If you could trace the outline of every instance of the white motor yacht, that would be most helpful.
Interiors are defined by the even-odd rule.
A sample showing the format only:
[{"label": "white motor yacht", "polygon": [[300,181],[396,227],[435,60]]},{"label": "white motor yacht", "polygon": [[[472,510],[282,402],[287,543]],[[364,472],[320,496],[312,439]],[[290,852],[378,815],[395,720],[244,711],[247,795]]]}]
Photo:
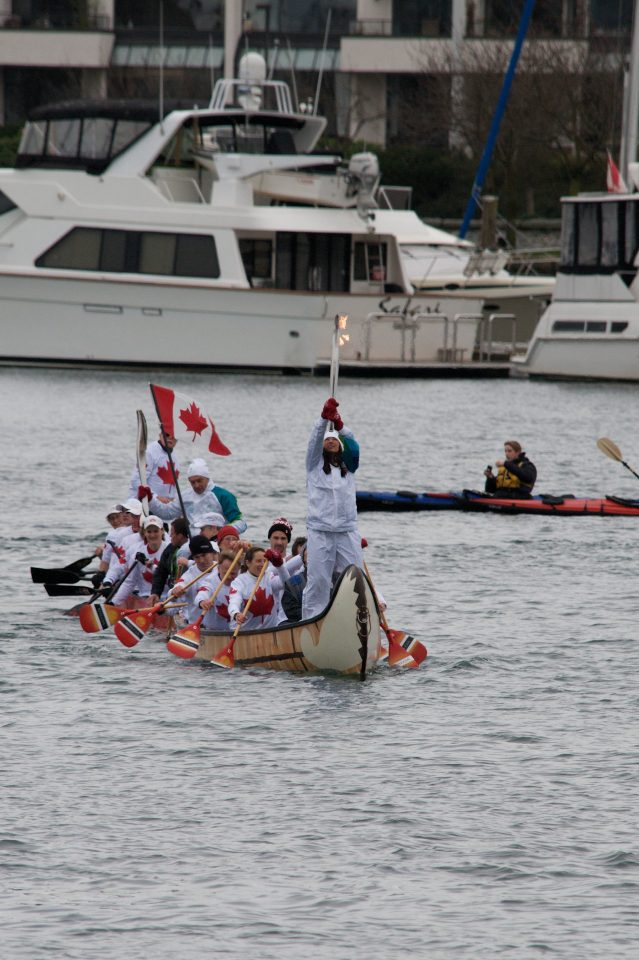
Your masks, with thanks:
[{"label": "white motor yacht", "polygon": [[207,108],[151,105],[135,101],[66,102],[34,110],[24,129],[15,168],[0,170],[0,363],[161,365],[312,370],[328,353],[334,315],[348,313],[350,339],[342,354],[347,361],[417,363],[471,360],[483,307],[498,311],[515,292],[529,303],[532,283],[524,279],[520,289],[499,263],[473,267],[473,246],[423,223],[412,210],[384,209],[376,156],[358,153],[345,165],[340,157],[314,153],[326,120],[292,104],[288,85],[267,79],[263,58],[249,53],[242,60],[239,80],[218,80]]},{"label": "white motor yacht", "polygon": [[[592,379],[639,380],[639,282],[636,275],[639,262],[639,193],[623,193],[583,194],[562,199],[561,262],[551,303],[540,319],[525,355],[512,358],[513,373],[538,377]],[[639,183],[639,164],[630,164],[630,176]]]}]

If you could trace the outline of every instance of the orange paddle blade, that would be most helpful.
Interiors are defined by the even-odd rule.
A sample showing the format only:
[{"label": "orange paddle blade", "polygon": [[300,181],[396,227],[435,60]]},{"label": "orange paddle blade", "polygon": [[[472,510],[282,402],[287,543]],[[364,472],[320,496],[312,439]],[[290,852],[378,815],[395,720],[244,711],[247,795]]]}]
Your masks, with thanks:
[{"label": "orange paddle blade", "polygon": [[423,662],[427,655],[427,649],[422,643],[404,632],[387,629],[386,633],[389,645],[388,663],[392,666],[417,667]]},{"label": "orange paddle blade", "polygon": [[95,602],[86,604],[80,608],[79,615],[79,619],[83,630],[88,633],[96,633],[108,629],[120,619],[122,611],[113,605]]},{"label": "orange paddle blade", "polygon": [[200,645],[200,624],[203,618],[201,617],[193,623],[188,625],[183,629],[175,633],[167,642],[167,649],[176,656],[186,659],[192,658],[198,650]]},{"label": "orange paddle blade", "polygon": [[212,658],[211,662],[221,667],[228,669],[233,668],[235,663],[233,649],[235,640],[233,639],[223,649]]},{"label": "orange paddle blade", "polygon": [[156,607],[146,611],[141,611],[129,612],[116,623],[114,629],[115,634],[123,645],[130,648],[136,645],[143,637],[152,625],[155,617]]}]

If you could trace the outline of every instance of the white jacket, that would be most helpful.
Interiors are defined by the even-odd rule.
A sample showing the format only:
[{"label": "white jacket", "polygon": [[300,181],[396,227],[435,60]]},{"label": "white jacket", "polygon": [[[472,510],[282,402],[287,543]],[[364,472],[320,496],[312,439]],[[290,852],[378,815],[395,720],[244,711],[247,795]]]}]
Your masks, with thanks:
[{"label": "white jacket", "polygon": [[152,553],[144,540],[140,543],[133,542],[138,535],[133,535],[126,551],[125,564],[123,568],[124,574],[134,562],[138,553],[144,554],[147,559],[146,565],[139,561],[116,592],[111,602],[116,605],[124,604],[131,595],[136,595],[142,597],[148,597],[151,593],[153,575],[164,550],[170,541],[166,536],[156,551]]},{"label": "white jacket", "polygon": [[[155,496],[176,497],[176,491],[168,455],[158,440],[147,445],[146,454],[146,462],[147,484]],[[132,472],[128,497],[137,499],[137,491],[141,482],[137,465]],[[179,460],[173,450],[171,455],[179,479]]]},{"label": "white jacket", "polygon": [[[314,425],[309,441],[306,458],[308,503],[307,512],[307,529],[335,533],[348,532],[357,530],[356,486],[353,473],[349,469],[343,477],[339,468],[331,465],[329,474],[324,472],[323,445],[327,423],[323,418],[319,418]],[[353,434],[347,427],[340,430],[340,436],[348,438],[355,442]]]}]

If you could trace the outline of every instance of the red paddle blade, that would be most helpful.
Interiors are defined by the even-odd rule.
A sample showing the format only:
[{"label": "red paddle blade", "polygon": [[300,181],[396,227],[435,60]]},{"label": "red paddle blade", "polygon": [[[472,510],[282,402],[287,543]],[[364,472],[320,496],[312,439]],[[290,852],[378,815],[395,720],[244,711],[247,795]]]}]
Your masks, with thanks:
[{"label": "red paddle blade", "polygon": [[113,605],[94,602],[82,606],[79,611],[79,618],[82,629],[88,633],[95,633],[100,632],[109,628],[119,620],[122,611]]},{"label": "red paddle blade", "polygon": [[142,611],[130,612],[124,616],[115,624],[114,631],[117,637],[123,645],[130,648],[136,645],[143,637],[152,625],[155,617],[155,608],[147,611]]},{"label": "red paddle blade", "polygon": [[388,663],[392,666],[418,667],[427,655],[427,649],[422,643],[404,632],[389,629],[386,633],[388,638],[389,646]]},{"label": "red paddle blade", "polygon": [[192,658],[198,650],[200,645],[200,624],[202,619],[201,617],[192,624],[187,625],[185,628],[175,633],[167,642],[167,649],[176,656],[186,659]]},{"label": "red paddle blade", "polygon": [[228,669],[233,668],[235,663],[233,649],[235,640],[233,639],[223,649],[212,658],[211,662],[221,667]]}]

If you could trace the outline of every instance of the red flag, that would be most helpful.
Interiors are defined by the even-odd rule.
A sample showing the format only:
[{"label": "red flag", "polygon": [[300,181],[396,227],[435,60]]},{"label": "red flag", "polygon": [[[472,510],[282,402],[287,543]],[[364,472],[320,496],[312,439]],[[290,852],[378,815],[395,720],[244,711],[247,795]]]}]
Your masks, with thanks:
[{"label": "red flag", "polygon": [[607,160],[606,183],[608,192],[620,194],[621,193],[628,193],[627,185],[623,179],[619,170],[611,156],[610,151],[607,151]]},{"label": "red flag", "polygon": [[151,391],[161,423],[165,433],[183,442],[192,444],[199,441],[206,446],[208,452],[221,456],[229,456],[231,452],[221,440],[217,432],[213,419],[196,401],[162,386],[150,384]]}]

